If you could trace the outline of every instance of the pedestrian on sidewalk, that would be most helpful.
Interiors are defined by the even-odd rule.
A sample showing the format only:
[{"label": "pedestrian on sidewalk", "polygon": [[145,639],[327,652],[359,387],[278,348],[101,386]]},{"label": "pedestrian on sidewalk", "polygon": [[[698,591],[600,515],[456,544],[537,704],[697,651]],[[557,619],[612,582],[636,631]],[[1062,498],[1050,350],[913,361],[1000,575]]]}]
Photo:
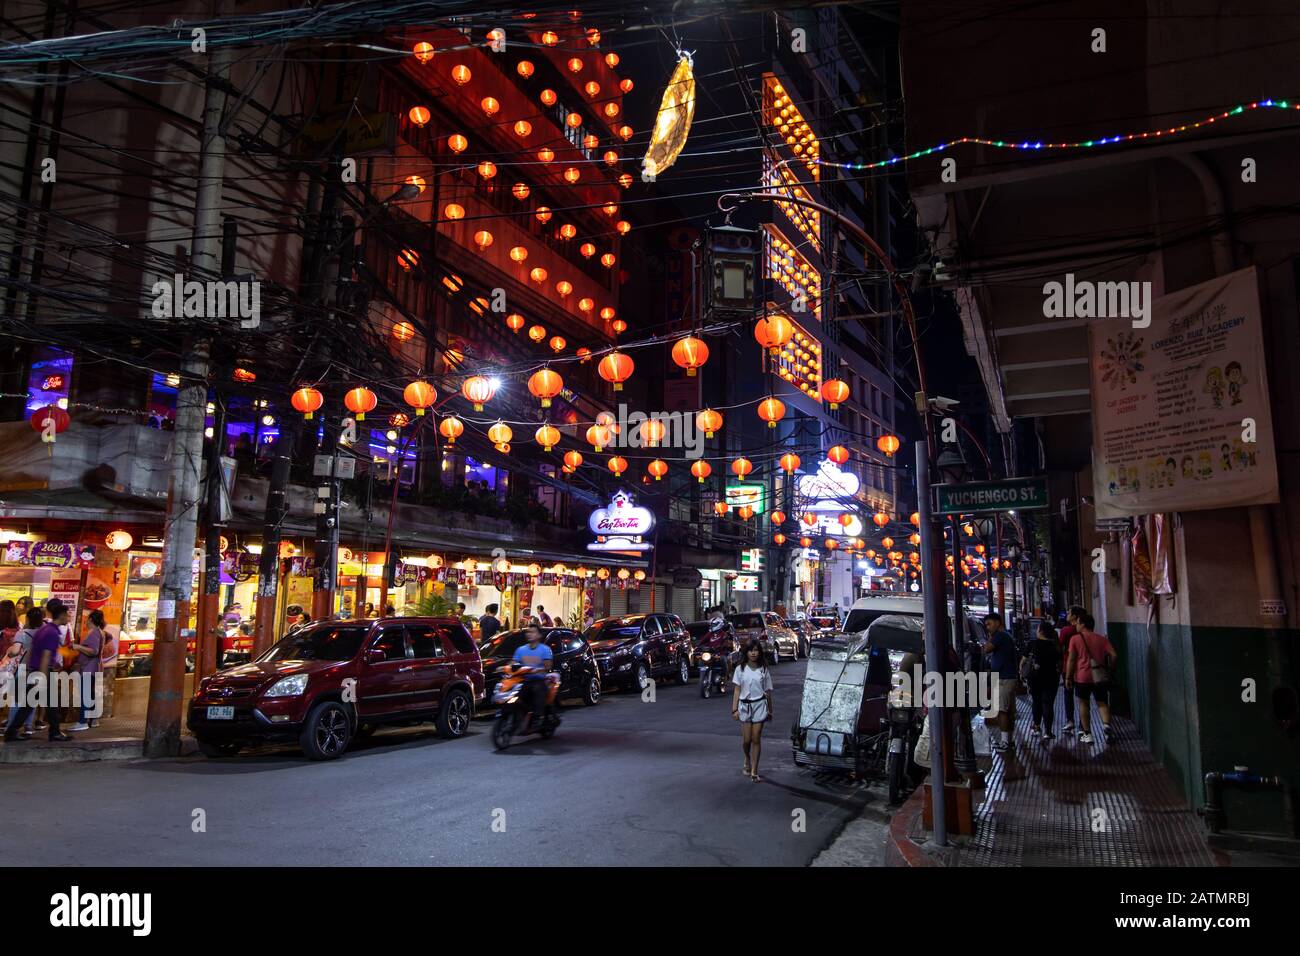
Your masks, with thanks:
[{"label": "pedestrian on sidewalk", "polygon": [[[59,598],[52,598],[45,604],[49,619],[36,630],[28,656],[30,673],[40,672],[48,683],[51,672],[59,670],[59,652],[63,629],[69,619],[69,609]],[[61,705],[57,702],[49,699],[46,709],[50,741],[70,741],[72,736],[62,732],[60,728]],[[7,743],[23,739],[17,736],[17,728],[34,709],[30,706],[24,706],[17,709],[5,731],[4,739]]]},{"label": "pedestrian on sidewalk", "polygon": [[496,617],[499,607],[497,603],[486,605],[484,615],[479,619],[480,641],[486,641],[493,637],[502,628],[501,621]]},{"label": "pedestrian on sidewalk", "polygon": [[742,726],[742,744],[745,760],[743,772],[755,782],[761,781],[758,771],[761,754],[761,739],[764,723],[772,718],[772,680],[765,662],[762,644],[755,638],[749,638],[742,651],[742,662],[732,673],[732,682],[734,686],[732,715]]},{"label": "pedestrian on sidewalk", "polygon": [[1104,739],[1109,743],[1112,738],[1110,723],[1109,692],[1117,653],[1107,637],[1094,631],[1095,621],[1091,615],[1084,611],[1079,617],[1079,632],[1071,638],[1067,667],[1068,680],[1073,683],[1074,693],[1078,700],[1080,724],[1078,739],[1080,743],[1092,743],[1090,699],[1096,701],[1102,719]]},{"label": "pedestrian on sidewalk", "polygon": [[1032,701],[1032,720],[1031,733],[1036,736],[1040,735],[1045,744],[1054,738],[1055,703],[1060,684],[1061,666],[1061,654],[1056,630],[1044,619],[1039,623],[1035,640],[1029,643],[1023,666]]},{"label": "pedestrian on sidewalk", "polygon": [[[45,617],[44,612],[40,607],[29,607],[26,612],[23,627],[16,632],[13,640],[6,649],[2,668],[15,684],[13,693],[18,694],[17,680],[20,666],[25,667],[36,631],[43,625]],[[5,727],[6,739],[10,731],[20,732],[24,739],[33,735],[36,712],[34,708],[28,709],[22,728],[18,728],[19,706],[13,706],[10,711]]]},{"label": "pedestrian on sidewalk", "polygon": [[1074,697],[1069,685],[1069,676],[1066,668],[1071,640],[1078,631],[1079,616],[1087,612],[1083,607],[1076,605],[1070,607],[1067,613],[1067,624],[1059,631],[1060,665],[1060,683],[1064,690],[1065,723],[1063,727],[1063,734],[1069,735],[1075,732],[1075,710]]},{"label": "pedestrian on sidewalk", "polygon": [[[105,639],[104,630],[106,623],[103,613],[99,610],[92,610],[88,616],[90,626],[82,640],[71,645],[72,649],[77,652],[72,668],[80,684],[81,701],[78,721],[70,727],[70,731],[82,731],[90,729],[88,721],[91,708],[87,706],[88,691],[92,690],[96,675],[100,673],[101,665],[101,655]],[[99,703],[102,709],[102,693]]]},{"label": "pedestrian on sidewalk", "polygon": [[986,721],[995,720],[997,726],[991,731],[994,738],[992,749],[996,752],[1003,752],[1013,746],[1014,715],[1019,681],[1018,656],[1014,638],[1005,628],[1002,617],[995,613],[988,613],[983,620],[988,637],[983,649],[995,678],[994,698],[990,706],[983,714]]}]

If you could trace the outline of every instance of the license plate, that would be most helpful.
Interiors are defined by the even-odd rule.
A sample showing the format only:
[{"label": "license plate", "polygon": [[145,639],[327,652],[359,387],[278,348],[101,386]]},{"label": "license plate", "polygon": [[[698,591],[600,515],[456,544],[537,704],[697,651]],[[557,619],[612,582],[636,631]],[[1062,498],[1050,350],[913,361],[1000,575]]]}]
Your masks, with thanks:
[{"label": "license plate", "polygon": [[234,720],[234,706],[209,706],[207,709],[207,718],[211,720]]}]

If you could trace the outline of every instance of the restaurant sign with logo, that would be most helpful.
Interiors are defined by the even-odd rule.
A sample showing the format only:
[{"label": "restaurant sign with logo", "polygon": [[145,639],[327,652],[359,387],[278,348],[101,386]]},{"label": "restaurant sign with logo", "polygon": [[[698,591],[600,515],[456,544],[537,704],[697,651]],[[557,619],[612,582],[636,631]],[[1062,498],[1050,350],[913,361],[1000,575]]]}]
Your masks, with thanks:
[{"label": "restaurant sign with logo", "polygon": [[654,547],[643,539],[654,528],[655,520],[653,512],[646,508],[634,505],[631,497],[626,491],[618,490],[611,499],[609,505],[594,510],[589,519],[589,527],[597,540],[587,545],[589,551],[607,551],[646,552]]}]

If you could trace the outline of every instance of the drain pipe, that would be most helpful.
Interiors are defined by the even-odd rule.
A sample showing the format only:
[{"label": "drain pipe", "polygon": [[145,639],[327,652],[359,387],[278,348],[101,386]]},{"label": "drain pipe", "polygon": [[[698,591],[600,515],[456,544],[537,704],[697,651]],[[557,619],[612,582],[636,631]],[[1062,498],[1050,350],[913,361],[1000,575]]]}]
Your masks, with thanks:
[{"label": "drain pipe", "polygon": [[1203,817],[1210,832],[1217,834],[1227,828],[1222,796],[1223,788],[1230,787],[1246,791],[1267,790],[1277,790],[1282,794],[1284,806],[1284,821],[1287,834],[1293,838],[1300,836],[1296,829],[1295,794],[1284,782],[1280,776],[1266,776],[1250,773],[1248,768],[1238,765],[1232,772],[1207,772],[1204,777],[1205,805],[1196,812]]},{"label": "drain pipe", "polygon": [[[1272,511],[1267,505],[1251,505],[1247,507],[1259,607],[1286,607],[1280,575]],[[1211,248],[1216,274],[1225,276],[1236,269],[1233,242],[1229,229],[1227,201],[1220,182],[1206,163],[1195,154],[1176,154],[1171,157],[1195,176],[1202,189],[1206,216],[1223,224],[1211,235]],[[1286,611],[1279,626],[1274,626],[1272,639],[1269,643],[1270,661],[1274,672],[1273,705],[1274,716],[1288,732],[1300,725],[1300,702],[1290,676],[1290,655],[1282,642]]]}]

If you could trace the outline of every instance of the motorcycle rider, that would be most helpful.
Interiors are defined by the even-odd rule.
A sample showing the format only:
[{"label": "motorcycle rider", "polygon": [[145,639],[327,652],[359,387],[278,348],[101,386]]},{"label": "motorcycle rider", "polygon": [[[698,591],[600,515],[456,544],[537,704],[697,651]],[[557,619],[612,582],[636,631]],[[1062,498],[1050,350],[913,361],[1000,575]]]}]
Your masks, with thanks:
[{"label": "motorcycle rider", "polygon": [[526,630],[526,643],[519,646],[513,656],[513,663],[517,666],[523,666],[533,668],[531,672],[525,675],[524,687],[529,698],[534,726],[540,726],[545,713],[547,693],[547,683],[552,664],[553,654],[549,646],[542,642],[541,628],[531,624]]}]

